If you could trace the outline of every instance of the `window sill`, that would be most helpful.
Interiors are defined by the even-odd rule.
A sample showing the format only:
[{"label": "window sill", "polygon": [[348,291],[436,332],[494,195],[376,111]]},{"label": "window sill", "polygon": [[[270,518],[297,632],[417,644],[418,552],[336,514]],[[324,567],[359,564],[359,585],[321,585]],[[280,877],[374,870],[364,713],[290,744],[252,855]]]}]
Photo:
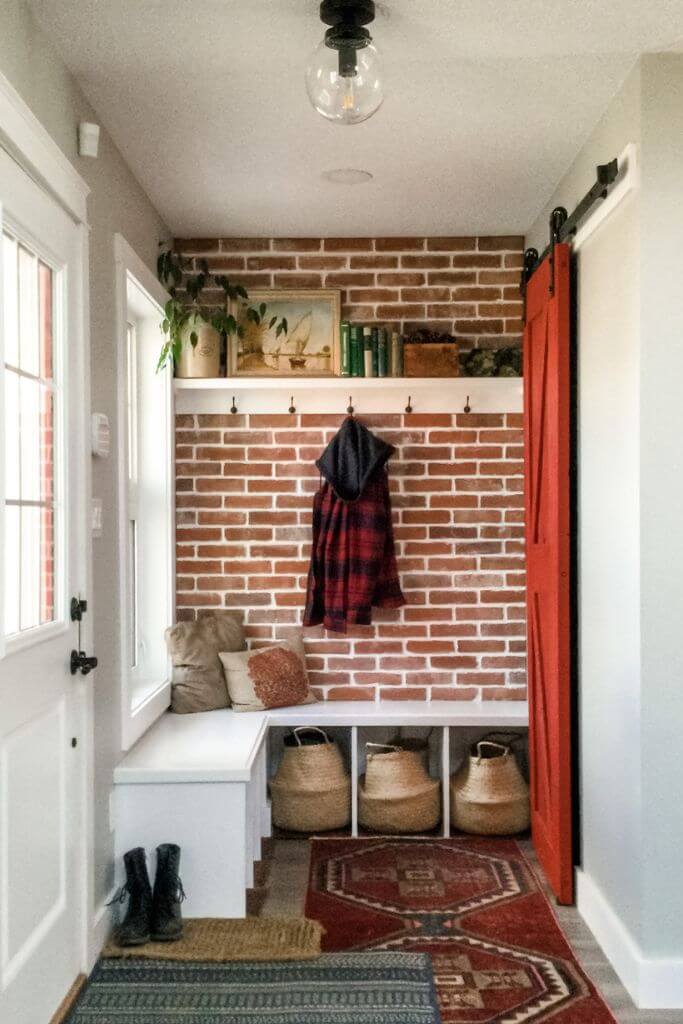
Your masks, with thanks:
[{"label": "window sill", "polygon": [[[146,681],[136,684],[125,678],[122,682],[122,692],[129,695],[130,701],[127,711],[124,706],[122,725],[122,750],[128,751],[169,707],[171,698],[171,679],[159,681]],[[133,704],[133,699],[138,702]]]}]

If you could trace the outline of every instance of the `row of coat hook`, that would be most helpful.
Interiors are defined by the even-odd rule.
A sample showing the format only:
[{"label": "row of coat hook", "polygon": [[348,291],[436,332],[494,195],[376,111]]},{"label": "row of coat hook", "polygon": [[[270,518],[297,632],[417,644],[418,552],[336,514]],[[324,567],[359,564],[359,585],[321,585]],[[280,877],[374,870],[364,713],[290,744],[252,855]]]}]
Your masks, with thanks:
[{"label": "row of coat hook", "polygon": [[[349,397],[349,404],[346,411],[349,416],[354,415],[355,409],[352,400],[351,394]],[[406,414],[411,414],[414,410],[412,404],[412,396],[408,395],[408,403],[405,408]],[[289,414],[295,414],[297,410],[295,405],[293,396],[290,396],[290,404],[288,410]],[[238,410],[236,405],[235,396],[232,396],[232,404],[230,410],[231,414],[237,414]],[[470,399],[469,394],[466,399],[466,403],[463,411],[467,414],[471,412]]]}]

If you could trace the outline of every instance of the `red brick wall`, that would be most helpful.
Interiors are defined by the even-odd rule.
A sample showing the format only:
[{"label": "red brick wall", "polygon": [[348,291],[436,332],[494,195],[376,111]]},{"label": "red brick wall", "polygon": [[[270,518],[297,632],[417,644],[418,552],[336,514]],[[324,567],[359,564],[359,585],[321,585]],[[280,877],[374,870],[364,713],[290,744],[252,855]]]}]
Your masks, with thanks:
[{"label": "red brick wall", "polygon": [[[320,695],[330,699],[373,699],[378,688],[383,699],[525,698],[524,585],[521,416],[508,414],[385,414],[361,418],[398,449],[389,466],[401,581],[409,604],[404,609],[377,611],[373,626],[356,629],[349,637],[308,630],[306,645],[311,678]],[[190,618],[210,607],[242,609],[250,641],[259,645],[290,634],[300,623],[310,548],[312,495],[319,482],[313,462],[342,421],[338,415],[177,415],[177,592],[179,618]]]},{"label": "red brick wall", "polygon": [[[287,288],[339,288],[342,294],[342,316],[356,322],[387,324],[402,331],[425,326],[454,333],[461,339],[463,352],[473,347],[502,347],[521,344],[521,307],[518,287],[524,240],[518,236],[430,238],[176,239],[176,249],[188,257],[206,257],[211,270],[225,274],[248,287]],[[205,301],[220,303],[221,293],[206,290]]]}]

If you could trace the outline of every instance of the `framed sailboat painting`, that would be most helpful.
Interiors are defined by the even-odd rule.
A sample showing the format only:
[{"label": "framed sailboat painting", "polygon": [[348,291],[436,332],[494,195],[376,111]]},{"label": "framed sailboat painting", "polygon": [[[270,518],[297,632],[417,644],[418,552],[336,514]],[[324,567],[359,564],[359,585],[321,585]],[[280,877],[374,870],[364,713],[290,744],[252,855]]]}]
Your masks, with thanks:
[{"label": "framed sailboat painting", "polygon": [[[249,305],[257,309],[265,302],[268,311],[258,324],[245,317],[242,321],[242,336],[233,336],[230,341],[230,376],[306,377],[323,377],[338,376],[340,369],[339,351],[340,345],[340,291],[319,289],[299,290],[279,290],[249,289]],[[286,320],[287,330],[278,332],[278,324]]]}]

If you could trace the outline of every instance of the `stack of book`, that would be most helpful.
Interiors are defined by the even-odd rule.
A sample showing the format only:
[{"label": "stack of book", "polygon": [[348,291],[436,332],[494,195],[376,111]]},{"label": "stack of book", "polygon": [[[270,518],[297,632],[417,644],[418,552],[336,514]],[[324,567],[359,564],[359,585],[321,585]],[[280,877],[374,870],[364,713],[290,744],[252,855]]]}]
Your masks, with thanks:
[{"label": "stack of book", "polygon": [[403,361],[403,338],[396,332],[391,332],[385,327],[357,325],[345,321],[341,322],[340,354],[340,372],[342,377],[400,377],[404,376]]}]

